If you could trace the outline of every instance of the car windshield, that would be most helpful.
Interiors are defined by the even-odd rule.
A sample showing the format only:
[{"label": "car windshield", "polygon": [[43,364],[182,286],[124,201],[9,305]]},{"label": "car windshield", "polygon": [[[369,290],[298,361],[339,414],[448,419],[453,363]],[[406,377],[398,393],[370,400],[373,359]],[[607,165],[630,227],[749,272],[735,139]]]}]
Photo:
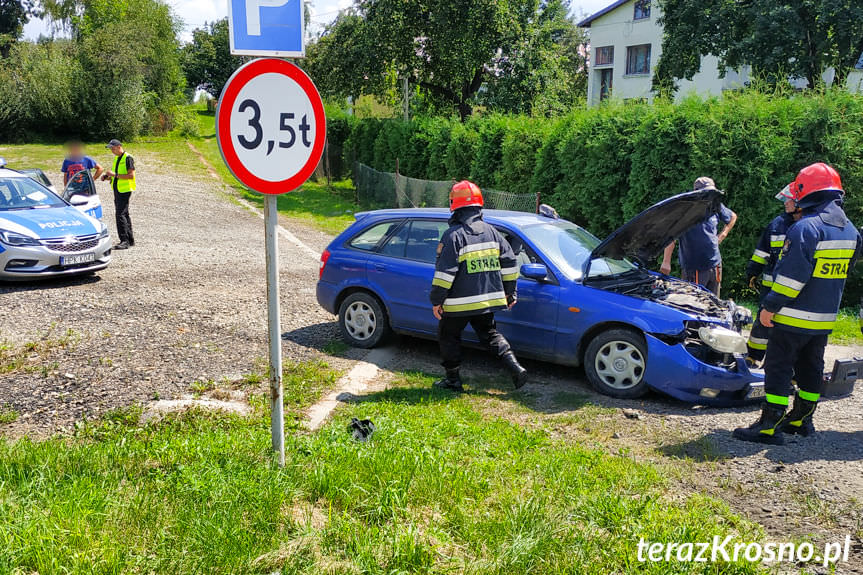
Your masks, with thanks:
[{"label": "car windshield", "polygon": [[59,207],[66,205],[60,198],[48,189],[28,177],[0,177],[0,211],[32,209]]},{"label": "car windshield", "polygon": [[[523,233],[570,279],[578,280],[582,278],[584,266],[591,253],[601,241],[585,230],[569,222],[561,221],[553,224],[541,224],[523,228]],[[590,277],[614,275],[636,270],[636,265],[625,259],[596,258],[591,265]]]}]

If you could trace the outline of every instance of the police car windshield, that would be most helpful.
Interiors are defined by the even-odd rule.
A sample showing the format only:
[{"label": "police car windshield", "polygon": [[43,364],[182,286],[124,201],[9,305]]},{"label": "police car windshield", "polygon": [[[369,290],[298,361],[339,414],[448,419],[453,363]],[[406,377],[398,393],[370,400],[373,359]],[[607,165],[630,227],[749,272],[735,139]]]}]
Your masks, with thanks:
[{"label": "police car windshield", "polygon": [[60,198],[48,189],[25,176],[17,177],[0,177],[0,211],[61,207],[66,205]]},{"label": "police car windshield", "polygon": [[[541,224],[523,228],[524,233],[569,279],[580,280],[587,260],[592,252],[601,241],[585,230],[571,223],[561,221],[553,224]],[[607,258],[598,258],[591,263],[590,277],[599,276],[616,275],[637,269],[635,265],[627,260],[614,260]]]}]

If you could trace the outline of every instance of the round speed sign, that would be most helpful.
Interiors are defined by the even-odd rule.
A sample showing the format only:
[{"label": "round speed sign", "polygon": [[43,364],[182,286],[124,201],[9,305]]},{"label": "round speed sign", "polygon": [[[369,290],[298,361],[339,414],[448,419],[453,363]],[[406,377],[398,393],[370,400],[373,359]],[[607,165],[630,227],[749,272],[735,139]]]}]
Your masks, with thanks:
[{"label": "round speed sign", "polygon": [[300,68],[286,61],[275,59],[256,59],[240,67],[231,77],[222,92],[216,114],[216,131],[218,144],[225,163],[238,180],[251,189],[266,194],[279,194],[289,192],[301,186],[313,173],[322,155],[326,136],[326,123],[323,104],[318,92],[311,80]]}]

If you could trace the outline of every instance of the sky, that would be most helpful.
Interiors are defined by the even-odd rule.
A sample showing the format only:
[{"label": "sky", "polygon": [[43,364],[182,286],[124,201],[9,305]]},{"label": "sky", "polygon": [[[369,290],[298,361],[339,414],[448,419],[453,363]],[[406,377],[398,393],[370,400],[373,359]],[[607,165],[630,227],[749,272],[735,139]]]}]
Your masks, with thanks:
[{"label": "sky", "polygon": [[[189,40],[193,29],[203,26],[205,22],[211,22],[227,16],[227,0],[167,0],[185,24],[182,36],[182,40]],[[311,12],[312,28],[313,32],[319,31],[338,15],[339,10],[347,8],[352,4],[352,0],[312,0]],[[582,14],[589,15],[610,4],[614,0],[572,0],[572,12],[578,16]],[[46,23],[40,20],[32,20],[25,27],[24,36],[34,40],[41,34],[49,35],[50,31]]]}]

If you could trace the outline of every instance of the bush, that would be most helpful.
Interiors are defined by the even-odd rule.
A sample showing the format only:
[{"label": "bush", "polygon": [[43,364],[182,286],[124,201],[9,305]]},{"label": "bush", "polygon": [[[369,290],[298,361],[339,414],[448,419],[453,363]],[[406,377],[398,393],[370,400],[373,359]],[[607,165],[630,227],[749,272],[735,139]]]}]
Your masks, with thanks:
[{"label": "bush", "polygon": [[[783,207],[772,198],[804,166],[815,161],[827,161],[839,169],[847,191],[846,212],[857,225],[863,225],[863,96],[832,89],[825,93],[778,97],[751,92],[733,93],[714,99],[689,98],[678,104],[609,104],[599,108],[576,110],[563,118],[553,119],[495,115],[475,117],[464,123],[449,119],[422,119],[407,123],[396,120],[360,120],[353,124],[347,153],[376,168],[391,171],[398,156],[404,175],[435,180],[472,178],[482,186],[510,191],[539,193],[564,216],[602,237],[653,203],[691,188],[696,177],[710,175],[726,193],[726,204],[738,214],[738,224],[722,246],[724,265],[723,295],[751,299],[756,295],[745,286],[744,269],[762,229]],[[856,270],[846,287],[846,302],[855,305],[863,290]]]}]

